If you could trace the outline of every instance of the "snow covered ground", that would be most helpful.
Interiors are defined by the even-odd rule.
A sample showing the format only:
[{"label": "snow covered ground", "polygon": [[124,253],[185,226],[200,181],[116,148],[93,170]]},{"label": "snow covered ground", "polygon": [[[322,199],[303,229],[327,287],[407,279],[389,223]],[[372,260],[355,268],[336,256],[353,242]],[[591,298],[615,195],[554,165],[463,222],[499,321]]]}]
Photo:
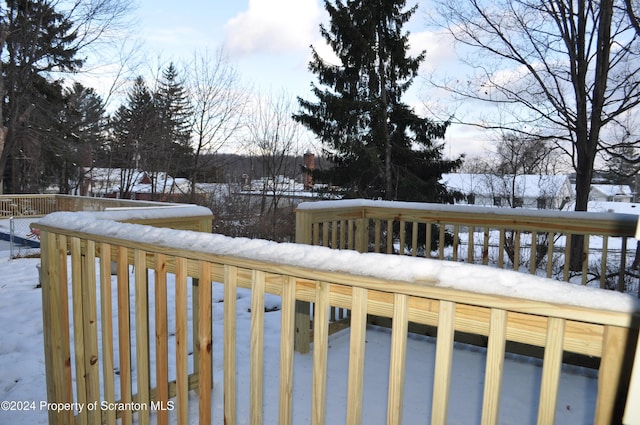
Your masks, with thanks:
[{"label": "snow covered ground", "polygon": [[[40,405],[46,400],[44,369],[41,300],[41,290],[37,288],[39,259],[8,259],[8,251],[0,251],[0,425],[19,424],[42,424],[47,422],[47,410]],[[467,425],[480,422],[484,373],[485,351],[460,344],[455,351],[450,399],[449,424]],[[510,355],[505,365],[500,416],[500,424],[536,424],[536,419],[541,370],[539,361]],[[433,392],[434,340],[428,337],[413,335],[408,340],[407,381],[405,389],[404,422],[408,424],[428,423]],[[363,424],[385,424],[386,415],[390,330],[370,326],[367,333]],[[562,378],[556,414],[557,424],[591,424],[598,385],[593,370],[566,366]],[[330,336],[327,423],[344,423],[346,408],[349,329]],[[265,391],[264,424],[277,424],[277,396],[280,314],[278,310],[265,314],[265,383],[272,388]],[[249,348],[250,298],[248,291],[240,290],[238,294],[238,405],[239,423],[248,423]],[[312,355],[295,354],[294,419],[295,424],[310,423]],[[214,302],[214,384],[212,402],[214,423],[222,423],[222,319],[223,302]],[[197,424],[197,401],[193,393],[190,400],[191,422]],[[215,284],[213,300],[222,300],[222,286]],[[279,304],[279,297],[270,296],[265,305],[273,307]],[[28,411],[7,410],[27,401]]]}]

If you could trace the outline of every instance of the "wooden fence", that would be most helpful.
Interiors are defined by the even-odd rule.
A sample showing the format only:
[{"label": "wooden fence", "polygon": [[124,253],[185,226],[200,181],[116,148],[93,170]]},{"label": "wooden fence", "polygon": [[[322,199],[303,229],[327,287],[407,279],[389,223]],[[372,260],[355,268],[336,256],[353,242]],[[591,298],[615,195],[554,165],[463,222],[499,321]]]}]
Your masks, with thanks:
[{"label": "wooden fence", "polygon": [[[635,247],[628,247],[628,238],[634,237],[638,219],[637,215],[628,214],[573,212],[500,208],[357,200],[312,202],[300,204],[296,211],[296,242],[333,248],[427,257],[487,265],[527,272],[566,281],[578,279],[585,285],[589,280],[596,280],[602,288],[612,286],[624,292],[627,272],[631,265],[628,257],[636,252]],[[574,240],[580,241],[579,250],[575,250]],[[611,247],[611,241],[616,241],[617,247]]]},{"label": "wooden fence", "polygon": [[[488,337],[481,424],[497,424],[506,340],[544,347],[544,354],[537,424],[554,424],[563,351],[600,357],[597,400],[594,407],[595,425],[608,425],[621,422],[638,333],[638,311],[620,312],[440,287],[436,280],[403,281],[332,269],[344,254],[321,247],[292,248],[289,244],[265,243],[253,253],[245,251],[248,243],[214,235],[111,222],[107,226],[86,217],[73,218],[50,215],[37,224],[42,234],[43,311],[48,402],[53,403],[78,403],[82,406],[121,403],[118,410],[93,409],[50,411],[49,424],[131,424],[134,416],[141,425],[149,424],[151,412],[145,406],[165,406],[175,402],[177,425],[189,424],[189,389],[196,390],[199,424],[238,423],[237,383],[236,295],[238,288],[251,288],[249,416],[251,424],[263,423],[264,367],[279,368],[279,395],[279,424],[301,423],[293,415],[293,381],[296,302],[316,303],[313,342],[313,381],[311,387],[311,424],[326,423],[328,356],[328,313],[330,305],[351,310],[351,317],[346,424],[360,424],[367,406],[362,403],[367,314],[392,318],[388,389],[387,424],[401,424],[408,323],[413,322],[437,327],[431,424],[446,424],[450,390],[454,333],[460,331]],[[279,365],[264,364],[265,293],[281,296],[281,332]],[[224,346],[224,378],[212,386],[212,347],[218,343]],[[224,318],[212,319],[212,281],[224,284]],[[212,395],[213,391],[224,391],[224,417],[212,418]],[[383,266],[398,267],[398,257],[354,253],[358,260],[373,256]],[[192,318],[187,317],[187,291],[189,279],[197,279]],[[168,346],[167,316],[173,315],[176,321],[175,345]],[[212,321],[223,320],[223,338],[213,339]],[[169,423],[168,411],[159,408],[154,414],[158,424]],[[154,274],[154,303],[149,304],[149,273]],[[169,358],[175,358],[175,379],[168,378]],[[168,298],[175,299],[175,312],[166,311]],[[188,328],[194,329],[194,347],[189,347]],[[298,254],[295,262],[286,262],[294,248]],[[191,369],[187,357],[192,348],[195,358]],[[117,286],[117,300],[111,300],[111,286]],[[149,322],[154,322],[155,336],[150,333]],[[422,260],[402,258],[407,264]],[[175,286],[167,285],[168,278],[175,279]],[[117,358],[119,366],[117,375],[113,366]],[[570,292],[576,285],[563,284]],[[326,264],[316,264],[319,256]],[[116,275],[110,274],[114,263]]]}]

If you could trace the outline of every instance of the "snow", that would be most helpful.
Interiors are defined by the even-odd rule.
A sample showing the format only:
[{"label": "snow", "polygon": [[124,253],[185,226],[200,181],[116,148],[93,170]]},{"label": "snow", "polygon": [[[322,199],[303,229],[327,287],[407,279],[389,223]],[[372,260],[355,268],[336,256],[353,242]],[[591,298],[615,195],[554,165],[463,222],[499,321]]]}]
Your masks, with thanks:
[{"label": "snow", "polygon": [[188,193],[191,184],[189,180],[185,178],[174,178],[166,173],[162,172],[153,175],[154,184],[151,184],[151,179],[147,173],[141,170],[137,169],[105,168],[92,168],[85,171],[84,178],[90,183],[90,192],[97,194],[114,193],[120,191],[121,176],[128,181],[128,190],[133,193]]},{"label": "snow", "polygon": [[529,217],[533,215],[537,218],[581,220],[598,221],[609,221],[613,219],[619,222],[637,223],[640,212],[640,204],[613,202],[606,203],[600,202],[594,205],[594,209],[587,212],[544,209],[512,208],[468,205],[464,204],[442,204],[376,200],[349,199],[347,200],[337,200],[310,202],[305,202],[298,205],[296,210],[307,211],[330,209],[365,208],[387,208],[459,213],[461,212],[481,215],[488,214],[499,216],[514,216]]},{"label": "snow", "polygon": [[640,213],[640,204],[636,203],[626,202],[604,201],[589,201],[588,206],[588,211],[599,212],[608,212],[628,214],[639,215]]},{"label": "snow", "polygon": [[419,283],[488,294],[558,303],[576,306],[626,312],[640,311],[640,304],[637,299],[627,294],[581,286],[507,270],[495,270],[485,266],[412,257],[329,249],[330,248],[289,243],[278,243],[264,240],[226,237],[221,235],[193,232],[114,222],[109,220],[99,220],[89,212],[84,214],[60,212],[45,216],[39,223],[68,230],[93,233],[137,242],[282,264],[333,272],[344,272],[390,280]]},{"label": "snow", "polygon": [[[568,175],[552,175],[530,174],[513,175],[513,174],[502,175],[463,173],[447,173],[442,175],[442,181],[448,188],[460,191],[465,194],[473,193],[477,195],[492,196],[500,196],[504,194],[506,189],[514,188],[516,196],[534,198],[542,196],[549,197],[555,197],[561,195],[565,185],[570,188]],[[566,194],[570,196],[574,194],[569,192]]]},{"label": "snow", "polygon": [[600,197],[609,198],[616,198],[625,199],[629,200],[633,198],[633,192],[630,186],[626,185],[610,184],[592,184],[591,189],[590,198],[597,197],[600,195]]},{"label": "snow", "polygon": [[[105,213],[71,213],[59,212],[41,218],[39,225],[120,238],[130,241],[299,266],[327,271],[347,271],[360,275],[517,297],[629,312],[640,310],[637,300],[628,295],[579,286],[483,266],[371,253],[364,254],[296,244],[286,244],[167,229],[103,220]],[[37,288],[39,259],[9,260],[6,251],[1,251],[0,259],[0,402],[34,402],[35,409],[24,411],[7,411],[0,408],[0,424],[29,423],[47,423],[47,411],[39,406],[46,398],[42,329],[41,290]],[[479,421],[482,404],[486,351],[459,343],[454,354],[448,423],[465,425]],[[542,371],[540,361],[508,354],[504,367],[505,378],[501,395],[500,424],[535,424]],[[408,339],[404,414],[404,423],[428,423],[433,387],[435,347],[433,338],[413,334]],[[367,335],[363,424],[385,423],[390,339],[390,330],[369,326]],[[591,423],[597,392],[596,372],[589,369],[564,366],[556,412],[556,422],[569,425]],[[344,423],[346,408],[349,332],[348,328],[329,338],[329,361],[327,423]],[[265,364],[276,367],[265,367],[265,390],[264,423],[277,423],[278,393],[269,388],[277,388],[280,328],[279,298],[269,294],[265,303],[270,312],[265,314]],[[248,423],[249,341],[251,299],[249,290],[238,289],[237,322],[238,405],[239,423]],[[310,423],[310,415],[313,355],[295,353],[294,412],[295,423]],[[223,365],[222,322],[224,302],[213,302],[213,329],[214,381],[212,407],[214,423],[222,422],[223,395],[222,391]],[[193,392],[190,396],[191,423],[197,423],[197,402]],[[215,283],[213,290],[213,300],[223,300],[223,285]],[[126,210],[117,211],[118,214],[162,214],[167,212],[156,209],[154,213]],[[176,311],[170,291],[168,312]],[[169,333],[175,332],[175,320],[169,319]],[[173,288],[175,284],[170,275],[166,286]],[[148,296],[153,310],[153,293]],[[175,370],[169,370],[170,376],[175,376]],[[152,291],[153,275],[149,284]]]},{"label": "snow", "polygon": [[529,217],[533,214],[537,218],[556,218],[578,220],[610,220],[614,218],[619,221],[629,221],[634,223],[638,222],[638,215],[629,213],[625,214],[617,214],[610,211],[596,212],[565,211],[548,209],[508,208],[500,207],[478,206],[462,204],[457,205],[395,201],[352,199],[347,200],[337,200],[299,203],[297,209],[301,211],[309,210],[324,209],[367,208],[388,208],[459,213],[462,211],[466,213]]},{"label": "snow", "polygon": [[81,217],[93,217],[94,219],[127,220],[154,219],[159,219],[181,217],[213,216],[211,212],[208,208],[200,206],[184,204],[168,204],[168,206],[157,206],[151,207],[147,206],[139,207],[114,207],[105,209],[105,211],[93,212],[77,212],[72,214],[77,214]]}]

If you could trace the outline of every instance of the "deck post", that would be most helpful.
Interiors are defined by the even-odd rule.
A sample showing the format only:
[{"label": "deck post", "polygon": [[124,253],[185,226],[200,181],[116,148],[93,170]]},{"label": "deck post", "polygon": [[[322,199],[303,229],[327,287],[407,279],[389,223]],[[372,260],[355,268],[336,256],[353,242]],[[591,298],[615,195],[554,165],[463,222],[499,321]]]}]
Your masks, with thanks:
[{"label": "deck post", "polygon": [[[44,249],[41,258],[40,281],[42,288],[43,335],[44,337],[45,371],[47,403],[61,403],[72,402],[71,363],[69,343],[69,330],[67,290],[66,283],[66,274],[61,272],[60,267],[64,267],[58,257],[59,251],[56,242],[56,235],[42,231],[41,236],[41,244]],[[52,425],[73,423],[73,410],[62,410],[48,409],[48,423]],[[66,239],[64,238],[60,243],[65,245],[64,253],[66,258]],[[65,276],[62,280],[61,276]]]},{"label": "deck post", "polygon": [[640,405],[636,401],[640,399],[640,345],[637,344],[630,381],[630,387],[627,399],[625,411],[623,419],[623,423],[629,425],[640,425]]},{"label": "deck post", "polygon": [[[296,300],[295,305],[295,331],[294,350],[302,354],[310,352],[311,334],[311,323],[310,312],[311,310],[309,302]],[[296,243],[312,245],[312,219],[311,214],[305,210],[296,209]]]},{"label": "deck post", "polygon": [[598,398],[595,412],[594,425],[605,425],[617,423],[622,423],[623,416],[630,379],[633,357],[635,353],[638,335],[637,330],[633,331],[627,328],[608,325],[604,331],[603,351],[601,357],[601,363],[598,378]]}]

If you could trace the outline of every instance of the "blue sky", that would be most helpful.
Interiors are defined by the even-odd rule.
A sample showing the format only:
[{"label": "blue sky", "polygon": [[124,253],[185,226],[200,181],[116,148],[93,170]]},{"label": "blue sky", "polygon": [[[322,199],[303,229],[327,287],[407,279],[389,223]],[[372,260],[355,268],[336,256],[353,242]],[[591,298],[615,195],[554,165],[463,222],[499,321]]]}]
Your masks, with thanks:
[{"label": "blue sky", "polygon": [[[321,0],[251,0],[247,1],[199,0],[183,0],[179,2],[164,0],[139,0],[135,12],[136,32],[142,43],[149,69],[173,61],[178,62],[192,58],[195,52],[214,51],[222,46],[232,62],[238,70],[242,79],[257,90],[278,92],[283,90],[292,95],[312,99],[309,89],[316,77],[307,70],[311,44],[326,58],[330,58],[330,51],[324,44],[319,33],[319,24],[327,19]],[[421,69],[423,73],[444,70],[449,73],[456,61],[452,45],[435,32],[427,29],[422,1],[420,7],[406,27],[411,32],[410,43],[414,54],[423,50],[427,50],[427,58]],[[447,134],[447,153],[453,155],[478,150],[477,133],[464,128],[452,127]],[[406,101],[413,105],[422,114],[422,100],[427,97],[421,87],[424,81],[419,77]]]},{"label": "blue sky", "polygon": [[212,52],[222,46],[244,79],[261,88],[287,89],[298,94],[298,90],[306,90],[313,77],[306,69],[310,52],[309,45],[319,41],[318,25],[323,11],[319,2],[312,0],[273,0],[227,1],[183,0],[176,9],[176,1],[160,0],[142,0],[136,13],[141,24],[140,31],[147,51],[165,61],[192,57],[194,52],[208,49]]}]

